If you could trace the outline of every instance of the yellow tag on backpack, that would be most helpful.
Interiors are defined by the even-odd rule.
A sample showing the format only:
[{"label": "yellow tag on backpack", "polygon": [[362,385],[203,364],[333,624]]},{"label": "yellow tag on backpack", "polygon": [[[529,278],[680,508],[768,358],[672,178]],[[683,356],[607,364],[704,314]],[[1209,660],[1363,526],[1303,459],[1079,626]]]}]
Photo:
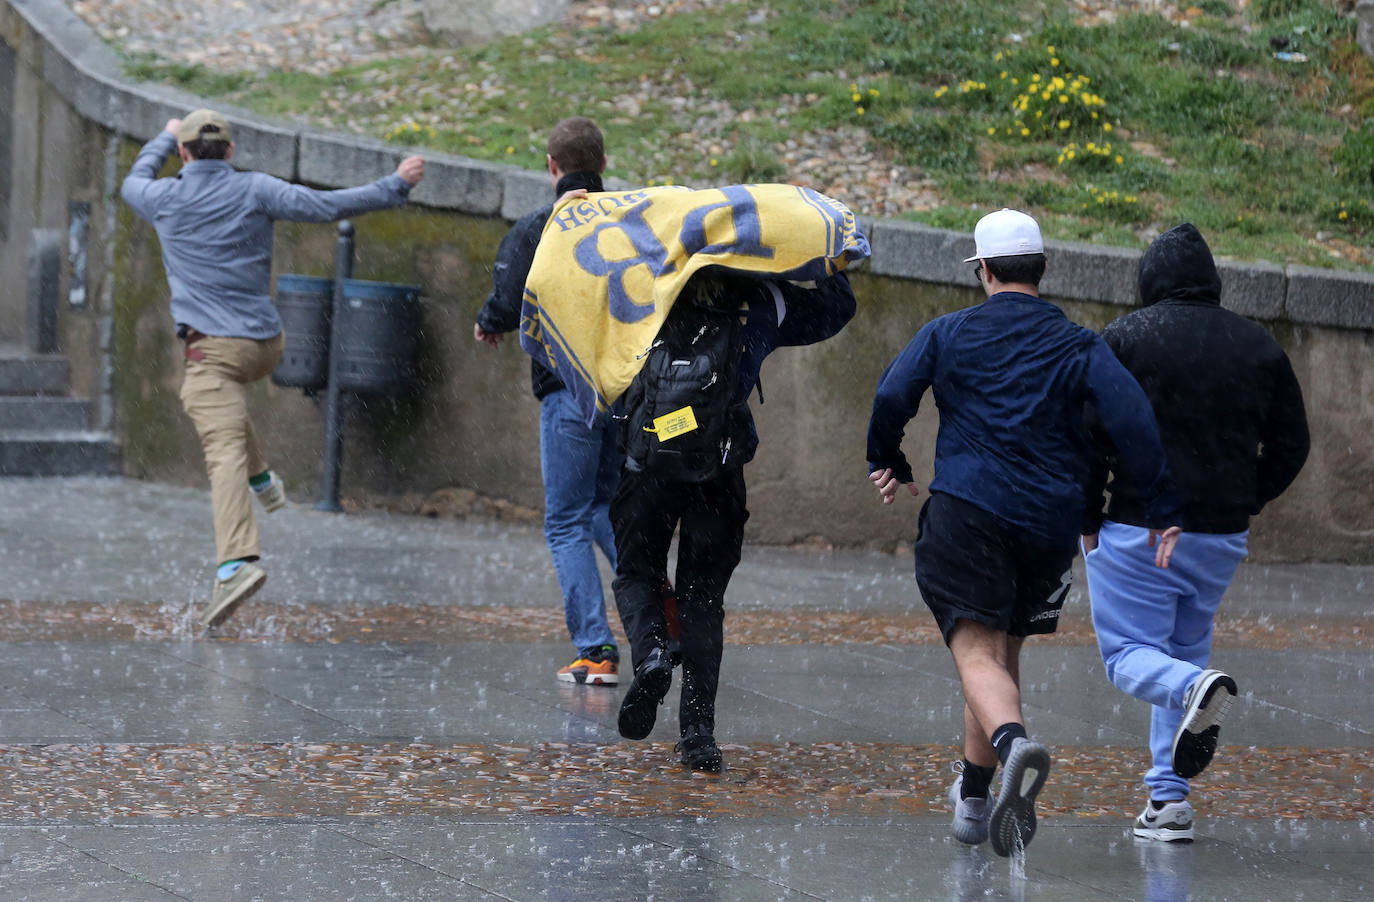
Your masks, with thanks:
[{"label": "yellow tag on backpack", "polygon": [[661,416],[653,420],[653,427],[645,430],[656,434],[660,442],[664,442],[681,435],[696,430],[698,426],[692,406],[687,406]]}]

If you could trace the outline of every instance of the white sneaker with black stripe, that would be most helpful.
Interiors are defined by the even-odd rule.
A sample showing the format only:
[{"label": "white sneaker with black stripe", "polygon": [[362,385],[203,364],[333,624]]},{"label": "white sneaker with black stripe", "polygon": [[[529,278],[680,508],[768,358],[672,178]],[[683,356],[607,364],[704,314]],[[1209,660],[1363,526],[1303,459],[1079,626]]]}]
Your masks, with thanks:
[{"label": "white sneaker with black stripe", "polygon": [[1145,809],[1134,823],[1133,833],[1135,837],[1166,842],[1192,842],[1194,838],[1193,811],[1188,801],[1184,800],[1164,802],[1162,807],[1156,810],[1153,803],[1148,803]]},{"label": "white sneaker with black stripe", "polygon": [[1184,699],[1184,715],[1173,741],[1172,758],[1172,769],[1177,776],[1187,779],[1197,776],[1208,766],[1216,751],[1221,723],[1238,691],[1235,681],[1222,671],[1208,669],[1203,671],[1187,689]]}]

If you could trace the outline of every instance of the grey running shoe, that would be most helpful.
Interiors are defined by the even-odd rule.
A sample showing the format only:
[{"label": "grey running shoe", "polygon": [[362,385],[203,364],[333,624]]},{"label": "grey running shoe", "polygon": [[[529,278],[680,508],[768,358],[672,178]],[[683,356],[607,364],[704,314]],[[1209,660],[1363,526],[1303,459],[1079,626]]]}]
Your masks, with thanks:
[{"label": "grey running shoe", "polygon": [[953,811],[952,834],[960,842],[971,845],[981,844],[989,838],[989,800],[986,796],[961,799],[963,776],[962,770],[963,762],[955,762],[955,772],[959,774],[952,785],[949,792],[950,801]]},{"label": "grey running shoe", "polygon": [[241,603],[260,589],[267,577],[266,571],[251,562],[245,562],[229,579],[216,581],[212,601],[200,619],[201,626],[207,629],[217,626],[231,615]]},{"label": "grey running shoe", "polygon": [[1202,672],[1189,687],[1184,698],[1184,715],[1173,741],[1172,768],[1176,775],[1185,779],[1197,776],[1209,765],[1217,748],[1220,725],[1237,692],[1237,685],[1231,677],[1220,671],[1208,669]]},{"label": "grey running shoe", "polygon": [[1193,820],[1193,810],[1186,800],[1166,802],[1161,809],[1156,810],[1149,803],[1134,824],[1133,833],[1136,837],[1167,842],[1192,842],[1194,837]]},{"label": "grey running shoe", "polygon": [[993,850],[999,856],[1008,857],[1017,849],[1022,849],[1029,845],[1036,831],[1037,824],[1034,801],[1044,784],[1051,765],[1050,754],[1044,746],[1026,738],[1016,738],[1013,743],[1011,752],[1003,769],[998,795],[991,811],[989,830]]},{"label": "grey running shoe", "polygon": [[264,488],[252,490],[266,513],[271,513],[283,508],[287,505],[287,499],[285,494],[284,483],[274,471],[269,471],[270,481]]}]

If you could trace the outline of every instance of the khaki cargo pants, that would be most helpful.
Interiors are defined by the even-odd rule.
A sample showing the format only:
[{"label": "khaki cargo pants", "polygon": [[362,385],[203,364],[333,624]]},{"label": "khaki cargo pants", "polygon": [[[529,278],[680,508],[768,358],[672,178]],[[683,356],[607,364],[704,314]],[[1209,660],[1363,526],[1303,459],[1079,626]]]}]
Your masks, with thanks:
[{"label": "khaki cargo pants", "polygon": [[218,563],[260,555],[259,538],[253,511],[249,477],[269,469],[247,409],[246,386],[269,375],[283,356],[284,332],[265,340],[192,335],[186,346],[185,375],[180,395],[184,410],[192,421],[201,441],[210,482]]}]

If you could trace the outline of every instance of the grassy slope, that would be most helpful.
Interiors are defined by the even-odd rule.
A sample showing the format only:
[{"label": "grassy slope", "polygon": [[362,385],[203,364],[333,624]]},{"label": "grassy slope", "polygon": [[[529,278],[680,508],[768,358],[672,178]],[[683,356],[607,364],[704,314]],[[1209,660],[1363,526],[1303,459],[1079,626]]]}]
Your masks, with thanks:
[{"label": "grassy slope", "polygon": [[[541,168],[547,127],[572,111],[594,116],[606,130],[614,174],[637,183],[672,181],[699,184],[782,178],[782,142],[808,133],[814,141],[842,126],[866,128],[873,143],[929,176],[947,204],[910,215],[925,222],[966,229],[990,206],[1017,205],[1037,213],[1050,236],[1137,246],[1153,231],[1187,219],[1199,224],[1218,253],[1240,258],[1370,267],[1369,234],[1374,228],[1374,126],[1365,126],[1366,146],[1339,152],[1344,138],[1374,114],[1374,69],[1353,44],[1354,20],[1337,12],[1333,0],[1254,0],[1243,15],[1220,0],[1202,0],[1186,28],[1158,16],[1130,16],[1108,25],[1082,26],[1065,0],[1010,4],[981,0],[771,0],[658,19],[627,35],[599,29],[571,34],[551,27],[470,50],[421,48],[401,59],[340,71],[328,79],[281,71],[251,78],[135,61],[130,72],[259,111],[479,158]],[[1270,38],[1286,39],[1308,62],[1276,61]],[[1049,85],[1058,76],[1063,83],[1028,96],[1025,113],[1012,108],[1029,85]]]}]

